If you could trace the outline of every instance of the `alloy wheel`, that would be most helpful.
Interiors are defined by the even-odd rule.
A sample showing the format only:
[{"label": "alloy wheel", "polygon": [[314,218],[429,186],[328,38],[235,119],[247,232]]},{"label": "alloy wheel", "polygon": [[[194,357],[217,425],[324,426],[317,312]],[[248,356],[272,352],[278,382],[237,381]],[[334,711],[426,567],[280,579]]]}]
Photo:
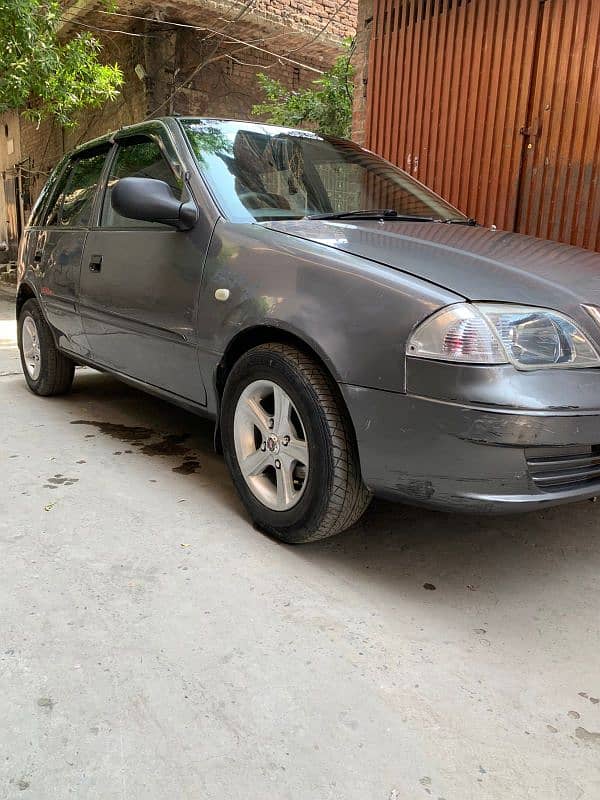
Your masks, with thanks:
[{"label": "alloy wheel", "polygon": [[22,328],[22,346],[24,363],[28,373],[32,380],[37,380],[40,374],[41,366],[41,350],[38,331],[34,319],[30,316],[26,316]]},{"label": "alloy wheel", "polygon": [[234,417],[234,437],[236,454],[240,470],[248,486],[256,498],[268,508],[278,511],[287,511],[297,504],[303,493],[307,482],[309,466],[308,444],[304,424],[289,395],[276,383],[270,380],[259,380],[251,383],[243,390],[237,402]]}]

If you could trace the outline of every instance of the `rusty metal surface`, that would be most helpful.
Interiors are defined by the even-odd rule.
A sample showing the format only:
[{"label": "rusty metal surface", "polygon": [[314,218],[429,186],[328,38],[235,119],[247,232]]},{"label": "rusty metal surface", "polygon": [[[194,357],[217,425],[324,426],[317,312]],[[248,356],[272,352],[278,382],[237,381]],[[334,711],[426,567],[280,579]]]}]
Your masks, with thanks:
[{"label": "rusty metal surface", "polygon": [[599,125],[600,91],[599,66],[600,2],[592,0],[375,0],[373,30],[370,50],[366,129],[367,147],[393,161],[483,223],[592,248],[600,249]]},{"label": "rusty metal surface", "polygon": [[553,0],[540,5],[539,53],[532,83],[530,148],[525,150],[521,183],[521,201],[517,223],[520,229],[541,236],[599,249],[600,193],[598,182],[599,157],[600,83],[598,72],[599,59],[600,5],[597,0]]}]

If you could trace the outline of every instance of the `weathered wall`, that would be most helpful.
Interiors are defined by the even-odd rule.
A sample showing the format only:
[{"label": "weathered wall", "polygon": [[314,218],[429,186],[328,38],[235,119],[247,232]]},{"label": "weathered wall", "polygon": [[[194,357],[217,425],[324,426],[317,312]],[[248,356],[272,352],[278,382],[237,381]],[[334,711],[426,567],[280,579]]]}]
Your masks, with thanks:
[{"label": "weathered wall", "polygon": [[[238,47],[234,45],[225,45],[220,48],[217,60],[211,60],[212,43],[199,41],[193,34],[183,32],[178,35],[178,53],[177,68],[181,74],[191,74],[198,62],[207,61],[206,65],[187,86],[173,97],[173,109],[176,113],[221,116],[243,118],[250,117],[253,105],[265,99],[259,89],[256,75],[261,72],[277,78],[290,87],[301,88],[308,85],[318,74],[285,62],[276,62],[272,56],[258,52],[241,55],[237,53]],[[305,59],[307,63],[315,64],[315,59]]]},{"label": "weathered wall", "polygon": [[213,28],[232,32],[232,28],[226,27],[231,20],[270,29],[272,34],[277,34],[276,27],[284,25],[287,37],[294,33],[312,35],[319,34],[318,40],[323,56],[323,48],[338,43],[344,37],[354,35],[358,1],[351,0],[253,0],[253,2],[224,0],[181,0],[176,4],[159,4],[166,17],[174,19],[184,14],[186,19],[205,20],[209,14]]},{"label": "weathered wall", "polygon": [[364,145],[366,138],[366,119],[367,109],[369,52],[372,32],[373,16],[373,0],[363,0],[358,7],[353,64],[355,69],[353,114],[352,123],[352,138],[358,143]]},{"label": "weathered wall", "polygon": [[[79,28],[67,20],[85,21],[86,25],[124,31],[128,33],[96,33],[103,43],[103,58],[110,63],[118,62],[125,74],[125,83],[118,98],[100,109],[85,111],[74,128],[63,129],[50,121],[37,126],[13,113],[0,116],[0,172],[22,161],[25,214],[41,189],[49,172],[63,154],[77,145],[123,126],[151,117],[174,113],[245,118],[251,115],[252,106],[263,99],[256,78],[257,72],[264,72],[295,88],[306,86],[320,74],[310,69],[322,70],[328,68],[340,52],[342,37],[355,34],[356,0],[324,0],[306,3],[299,0],[257,0],[253,4],[224,2],[220,0],[185,0],[174,7],[152,3],[137,7],[131,3],[124,18],[99,14],[93,2],[79,1],[68,8],[61,34],[66,37]],[[3,187],[0,183],[0,241],[9,235],[14,239],[14,225],[7,231],[8,208]],[[187,25],[201,26],[203,30],[172,26],[138,17],[149,17],[155,14]],[[5,140],[14,140],[15,151],[9,158]],[[11,125],[10,137],[4,136],[4,123]],[[135,72],[136,64],[144,68],[141,79]],[[270,52],[264,52],[244,45],[253,44]],[[299,62],[293,64],[278,55]]]},{"label": "weathered wall", "polygon": [[[14,176],[13,167],[20,159],[19,117],[16,113],[8,112],[0,116],[0,242],[4,242],[14,238],[14,232],[15,222],[13,218],[14,212],[10,207],[12,196],[10,184]],[[0,250],[0,263],[9,257]]]}]

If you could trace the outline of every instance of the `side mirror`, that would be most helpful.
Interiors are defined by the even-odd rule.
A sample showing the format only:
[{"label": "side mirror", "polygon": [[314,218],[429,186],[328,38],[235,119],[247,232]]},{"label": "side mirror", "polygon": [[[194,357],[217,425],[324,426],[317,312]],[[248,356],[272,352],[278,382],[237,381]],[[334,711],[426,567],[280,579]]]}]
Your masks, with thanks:
[{"label": "side mirror", "polygon": [[156,222],[171,226],[181,230],[189,230],[194,226],[198,218],[198,212],[195,204],[191,201],[183,203],[174,196],[172,190],[167,183],[157,179],[138,177],[125,177],[117,181],[111,192],[111,204],[113,209],[123,217],[150,222]]}]

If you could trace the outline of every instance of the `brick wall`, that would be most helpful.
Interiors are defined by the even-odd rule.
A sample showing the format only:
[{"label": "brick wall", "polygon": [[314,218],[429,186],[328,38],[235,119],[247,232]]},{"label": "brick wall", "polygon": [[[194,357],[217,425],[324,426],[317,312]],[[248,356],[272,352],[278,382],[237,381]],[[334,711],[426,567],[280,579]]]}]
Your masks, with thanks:
[{"label": "brick wall", "polygon": [[365,127],[366,101],[367,97],[369,49],[372,32],[373,14],[373,0],[361,0],[358,9],[354,56],[353,61],[355,69],[353,114],[352,125],[352,138],[358,143],[364,145],[366,137]]},{"label": "brick wall", "polygon": [[[255,78],[258,72],[277,78],[290,87],[301,89],[306,87],[320,75],[303,67],[284,62],[277,62],[272,56],[256,51],[241,55],[235,45],[222,45],[219,50],[218,59],[210,62],[210,41],[203,46],[192,33],[183,32],[178,35],[176,48],[178,55],[177,64],[178,74],[189,75],[200,60],[205,59],[209,61],[188,86],[174,96],[172,110],[183,115],[197,114],[239,118],[253,118],[251,112],[253,105],[265,99]],[[315,58],[300,57],[304,63],[322,68]]]},{"label": "brick wall", "polygon": [[288,30],[310,34],[318,33],[326,26],[326,30],[318,38],[321,44],[341,41],[344,37],[354,35],[356,24],[357,0],[279,0],[255,0],[249,8],[247,2],[230,2],[230,0],[188,0],[185,7],[192,14],[192,8],[209,8],[225,19],[230,19],[240,13],[244,8],[248,8],[241,18],[245,21],[261,21],[269,26],[285,25]]}]

